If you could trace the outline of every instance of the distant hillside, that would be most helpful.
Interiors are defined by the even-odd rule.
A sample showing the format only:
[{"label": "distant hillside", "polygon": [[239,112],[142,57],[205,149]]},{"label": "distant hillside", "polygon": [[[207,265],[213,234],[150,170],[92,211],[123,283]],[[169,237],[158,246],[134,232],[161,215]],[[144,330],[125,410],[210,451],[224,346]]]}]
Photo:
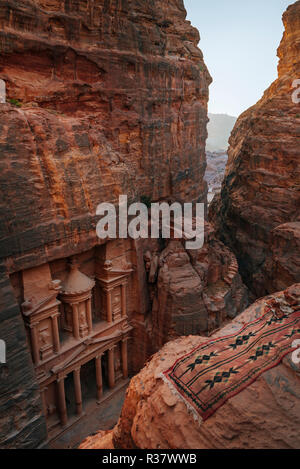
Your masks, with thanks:
[{"label": "distant hillside", "polygon": [[237,118],[224,114],[208,114],[210,121],[208,124],[208,137],[206,146],[206,150],[211,152],[218,151],[227,151],[228,145],[228,140],[231,132],[236,122]]}]

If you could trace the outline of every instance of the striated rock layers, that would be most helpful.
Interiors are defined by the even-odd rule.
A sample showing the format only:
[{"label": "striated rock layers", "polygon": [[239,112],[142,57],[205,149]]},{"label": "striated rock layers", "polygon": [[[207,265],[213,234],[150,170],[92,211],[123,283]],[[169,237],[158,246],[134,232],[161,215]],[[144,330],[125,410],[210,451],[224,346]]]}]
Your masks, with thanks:
[{"label": "striated rock layers", "polygon": [[237,256],[241,272],[244,280],[257,296],[263,296],[268,293],[281,290],[294,283],[300,281],[300,246],[299,242],[300,230],[300,176],[299,153],[300,129],[300,106],[292,97],[296,90],[293,86],[294,81],[300,77],[300,2],[298,1],[287,9],[283,17],[285,32],[278,51],[279,61],[278,78],[270,87],[259,102],[240,116],[230,138],[229,158],[221,195],[216,197],[210,209],[210,216],[214,223],[222,240],[231,247]]},{"label": "striated rock layers", "polygon": [[[183,401],[171,391],[169,386],[161,379],[160,374],[171,366],[178,359],[205,341],[202,337],[189,336],[168,343],[160,352],[156,354],[143,370],[131,380],[120,419],[114,430],[103,437],[102,433],[87,439],[80,447],[87,449],[107,448],[176,449],[252,449],[299,448],[300,442],[300,377],[299,366],[293,363],[291,354],[287,355],[279,365],[263,374],[252,384],[228,401],[203,423],[196,422]],[[300,305],[300,284],[296,284],[283,292],[277,293],[257,301],[231,323],[218,332],[212,337],[220,337],[236,333],[246,323],[262,316],[269,307],[281,308],[283,303],[296,310]]]},{"label": "striated rock layers", "polygon": [[[172,199],[182,202],[206,201],[207,187],[204,179],[208,89],[211,79],[198,48],[199,34],[185,19],[186,14],[182,0],[75,1],[41,0],[0,0],[0,78],[6,82],[7,102],[0,108],[1,196],[0,260],[1,264],[1,338],[7,343],[7,366],[1,366],[1,393],[0,446],[5,447],[36,447],[46,436],[45,423],[19,306],[25,299],[22,271],[50,263],[53,276],[64,270],[68,257],[81,254],[87,275],[93,275],[94,250],[99,244],[95,230],[97,205],[102,202],[117,202],[119,194],[127,194],[130,202],[145,196],[151,200]],[[133,314],[142,315],[148,309],[143,258],[139,264],[139,249],[126,246],[123,260],[121,242],[109,251],[117,263],[135,262],[135,280],[129,284],[128,315],[134,327]],[[133,347],[130,357],[137,354]]]}]

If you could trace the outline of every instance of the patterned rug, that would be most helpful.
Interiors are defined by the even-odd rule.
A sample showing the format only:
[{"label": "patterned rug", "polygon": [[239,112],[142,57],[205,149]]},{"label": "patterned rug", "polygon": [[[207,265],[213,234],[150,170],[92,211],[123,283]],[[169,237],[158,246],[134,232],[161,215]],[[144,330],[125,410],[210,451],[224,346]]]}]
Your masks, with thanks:
[{"label": "patterned rug", "polygon": [[245,325],[237,334],[215,339],[201,345],[191,352],[177,360],[171,368],[161,375],[171,388],[179,393],[190,410],[197,411],[197,418],[203,422],[228,400],[243,390],[252,383],[264,372],[278,365],[287,354],[295,350],[292,346],[294,340],[300,338],[300,311],[295,312],[283,313],[281,317],[277,317],[271,310],[261,318]]}]

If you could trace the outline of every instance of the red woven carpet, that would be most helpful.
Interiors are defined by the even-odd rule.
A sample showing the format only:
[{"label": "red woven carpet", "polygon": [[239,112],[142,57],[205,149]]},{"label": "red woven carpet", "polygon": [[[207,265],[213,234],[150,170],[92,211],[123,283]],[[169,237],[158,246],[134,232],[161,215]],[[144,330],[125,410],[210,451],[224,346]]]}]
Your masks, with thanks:
[{"label": "red woven carpet", "polygon": [[283,314],[280,319],[271,311],[259,319],[246,325],[237,334],[212,340],[203,345],[176,361],[172,367],[164,373],[164,379],[181,394],[188,406],[195,409],[203,421],[210,417],[213,413],[229,399],[244,389],[256,380],[265,371],[278,365],[286,354],[293,351],[292,345],[295,339],[300,338],[300,311]]}]

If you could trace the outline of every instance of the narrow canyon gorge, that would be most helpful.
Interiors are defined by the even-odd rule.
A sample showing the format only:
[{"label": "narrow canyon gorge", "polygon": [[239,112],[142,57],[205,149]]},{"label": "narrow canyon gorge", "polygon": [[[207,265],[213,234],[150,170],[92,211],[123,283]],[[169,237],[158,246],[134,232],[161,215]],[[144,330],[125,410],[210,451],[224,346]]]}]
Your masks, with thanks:
[{"label": "narrow canyon gorge", "polygon": [[[292,98],[294,80],[300,78],[300,0],[289,7],[283,17],[285,32],[279,48],[278,77],[259,102],[239,117],[231,134],[227,165],[221,191],[208,205],[207,176],[218,188],[222,178],[211,165],[205,179],[209,89],[212,80],[199,47],[200,33],[188,22],[183,0],[0,0],[0,156],[1,217],[0,234],[0,339],[6,345],[6,360],[0,363],[0,448],[49,448],[66,447],[94,449],[300,448],[300,370],[293,360],[296,341],[300,342],[300,168],[299,162],[300,106]],[[190,250],[183,239],[143,238],[100,239],[96,233],[98,205],[105,202],[118,206],[119,196],[126,194],[130,203],[205,203],[204,245]],[[205,369],[219,357],[231,366],[224,373],[216,363],[214,380],[206,381],[204,390],[191,390],[199,376],[184,382],[187,371],[176,371],[189,362],[188,372],[194,373],[202,363]],[[208,387],[211,404],[203,412],[197,396]],[[111,416],[95,422],[95,415],[111,407]],[[121,414],[112,408],[116,399],[124,402]],[[273,337],[263,331],[272,327]],[[222,156],[220,175],[226,161]]]},{"label": "narrow canyon gorge", "polygon": [[300,123],[299,104],[292,99],[294,90],[293,83],[300,75],[299,42],[300,29],[299,16],[300,5],[298,1],[283,14],[285,30],[278,52],[279,61],[278,70],[278,79],[267,89],[259,102],[240,116],[230,137],[229,157],[221,194],[215,198],[210,213],[210,217],[220,237],[233,251],[237,257],[244,282],[254,293],[256,297],[279,291],[300,280],[300,204],[299,127]]}]

